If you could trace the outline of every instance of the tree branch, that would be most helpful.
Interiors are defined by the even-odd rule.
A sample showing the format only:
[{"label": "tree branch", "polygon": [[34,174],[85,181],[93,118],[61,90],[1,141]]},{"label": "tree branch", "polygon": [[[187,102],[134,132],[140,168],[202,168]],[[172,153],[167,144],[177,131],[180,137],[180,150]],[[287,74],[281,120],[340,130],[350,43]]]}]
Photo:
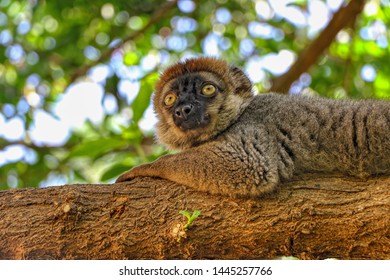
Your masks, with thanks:
[{"label": "tree branch", "polygon": [[307,48],[302,51],[297,60],[286,73],[273,79],[272,86],[270,91],[284,93],[288,93],[290,87],[293,82],[299,78],[301,74],[305,72],[317,61],[319,57],[330,45],[339,31],[351,23],[354,23],[358,15],[363,9],[365,1],[363,0],[351,0],[348,5],[339,9],[334,15],[332,19],[327,26],[321,33]]},{"label": "tree branch", "polygon": [[[338,258],[343,259],[390,259],[390,177],[375,178],[365,181],[342,177],[314,178],[306,177],[284,184],[280,191],[267,197],[255,200],[233,199],[199,192],[165,180],[148,178],[138,178],[131,182],[109,185],[72,185],[39,189],[23,189],[0,191],[0,259],[272,259],[281,256],[294,256],[304,259]],[[183,226],[187,221],[178,211],[185,210],[192,212],[200,208],[201,214],[184,233]]]},{"label": "tree branch", "polygon": [[134,32],[127,37],[122,40],[117,44],[108,49],[101,55],[99,59],[90,64],[85,65],[74,72],[70,79],[69,84],[73,83],[76,79],[86,74],[89,69],[98,64],[104,62],[110,58],[114,52],[123,46],[127,42],[136,40],[139,36],[143,34],[151,27],[168,14],[171,10],[173,8],[177,5],[178,0],[172,0],[167,2],[160,7],[159,6],[151,17],[149,21],[143,28],[139,30]]}]

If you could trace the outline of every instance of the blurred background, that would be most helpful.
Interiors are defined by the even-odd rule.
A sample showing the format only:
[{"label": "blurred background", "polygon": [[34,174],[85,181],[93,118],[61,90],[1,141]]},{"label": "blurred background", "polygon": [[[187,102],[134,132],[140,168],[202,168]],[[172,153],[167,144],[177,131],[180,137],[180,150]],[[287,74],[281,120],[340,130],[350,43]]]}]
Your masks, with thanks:
[{"label": "blurred background", "polygon": [[[189,0],[169,1],[148,0],[106,1],[90,1],[0,0],[0,189],[27,187],[42,187],[76,183],[112,183],[119,174],[135,165],[152,160],[165,153],[164,148],[154,143],[153,128],[156,120],[149,102],[159,72],[172,63],[192,56],[205,55],[220,57],[243,68],[254,83],[258,94],[272,90],[277,78],[286,74],[318,36],[325,33],[334,14],[350,2],[339,0],[239,0],[193,1]],[[319,57],[305,60],[309,67],[287,86],[288,94],[302,94],[319,95],[331,98],[367,98],[390,99],[390,24],[390,0],[351,1],[364,3],[363,9],[339,31]]]}]

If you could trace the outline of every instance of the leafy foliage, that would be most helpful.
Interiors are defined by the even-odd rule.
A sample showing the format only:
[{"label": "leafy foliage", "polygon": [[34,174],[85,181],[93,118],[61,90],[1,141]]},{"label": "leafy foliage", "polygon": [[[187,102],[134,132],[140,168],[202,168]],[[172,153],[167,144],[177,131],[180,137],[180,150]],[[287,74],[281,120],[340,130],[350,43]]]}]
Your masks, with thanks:
[{"label": "leafy foliage", "polygon": [[[295,58],[327,24],[314,28],[317,19],[338,9],[326,5],[327,1],[292,1],[287,5],[280,5],[281,1],[223,0],[198,2],[189,0],[169,1],[156,0],[102,1],[42,1],[0,0],[0,188],[19,187],[32,187],[81,182],[110,182],[123,171],[143,162],[153,160],[166,151],[153,143],[152,131],[141,127],[147,120],[146,115],[155,82],[161,69],[181,58],[199,54],[217,55],[243,67],[254,81],[259,92],[266,92],[270,87],[273,77],[281,74],[288,69],[288,61],[274,60],[279,57]],[[353,26],[348,26],[341,31],[329,49],[290,89],[291,93],[303,92],[335,98],[390,98],[390,57],[389,44],[390,6],[387,0],[367,2],[363,12]],[[71,94],[71,90],[81,83],[95,83],[102,92],[100,100],[104,116],[97,120],[89,116],[78,126],[68,125],[63,131],[63,140],[43,140],[34,135],[34,129],[43,126],[48,135],[59,135],[58,129],[71,118],[93,106],[82,98],[87,92],[80,90],[65,118],[59,114],[59,104]],[[44,116],[51,121],[44,126],[38,116]]]}]

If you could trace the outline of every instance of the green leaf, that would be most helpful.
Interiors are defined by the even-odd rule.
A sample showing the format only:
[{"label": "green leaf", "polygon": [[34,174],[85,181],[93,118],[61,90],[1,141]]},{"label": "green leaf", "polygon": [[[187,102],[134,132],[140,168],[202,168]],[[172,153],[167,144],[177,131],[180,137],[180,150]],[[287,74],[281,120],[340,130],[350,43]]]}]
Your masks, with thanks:
[{"label": "green leaf", "polygon": [[100,138],[102,139],[91,140],[84,142],[77,146],[70,152],[69,157],[70,158],[79,157],[83,157],[83,156],[87,157],[96,158],[96,157],[104,154],[115,149],[122,147],[128,144],[126,141],[122,140],[115,139],[109,138]]},{"label": "green leaf", "polygon": [[189,220],[191,219],[191,215],[188,211],[184,210],[182,210],[178,212],[183,215]]},{"label": "green leaf", "polygon": [[191,219],[191,222],[197,218],[201,213],[201,210],[194,210],[194,211],[192,215],[190,221]]},{"label": "green leaf", "polygon": [[134,65],[138,63],[139,62],[139,58],[140,56],[133,52],[129,52],[124,55],[124,64],[128,66]]},{"label": "green leaf", "polygon": [[374,85],[376,89],[376,97],[381,98],[389,98],[390,96],[390,83],[387,77],[380,73],[379,73],[374,82]]},{"label": "green leaf", "polygon": [[187,218],[187,222],[184,226],[185,231],[186,230],[196,218],[200,215],[201,211],[202,210],[194,210],[193,214],[192,215],[186,210],[182,210],[178,212],[183,215]]},{"label": "green leaf", "polygon": [[150,103],[151,96],[153,92],[154,85],[158,78],[158,74],[157,73],[153,73],[149,75],[144,79],[141,82],[141,87],[140,91],[137,96],[133,102],[131,106],[133,110],[133,120],[137,123],[142,117],[145,111],[149,105]]},{"label": "green leaf", "polygon": [[104,172],[104,174],[102,175],[100,180],[102,181],[106,181],[113,178],[117,177],[124,172],[130,169],[132,167],[127,165],[122,164],[118,164],[111,167],[111,168]]}]

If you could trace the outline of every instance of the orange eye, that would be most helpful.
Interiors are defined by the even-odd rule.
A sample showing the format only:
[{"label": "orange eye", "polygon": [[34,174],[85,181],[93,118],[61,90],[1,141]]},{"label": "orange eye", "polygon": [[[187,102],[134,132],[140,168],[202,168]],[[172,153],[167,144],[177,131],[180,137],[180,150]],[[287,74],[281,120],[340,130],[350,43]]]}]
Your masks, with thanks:
[{"label": "orange eye", "polygon": [[210,96],[214,94],[216,91],[216,87],[214,85],[210,84],[206,84],[202,89],[202,94],[206,96]]},{"label": "orange eye", "polygon": [[164,104],[167,106],[171,106],[175,103],[177,98],[175,94],[171,93],[167,94],[164,100]]}]

